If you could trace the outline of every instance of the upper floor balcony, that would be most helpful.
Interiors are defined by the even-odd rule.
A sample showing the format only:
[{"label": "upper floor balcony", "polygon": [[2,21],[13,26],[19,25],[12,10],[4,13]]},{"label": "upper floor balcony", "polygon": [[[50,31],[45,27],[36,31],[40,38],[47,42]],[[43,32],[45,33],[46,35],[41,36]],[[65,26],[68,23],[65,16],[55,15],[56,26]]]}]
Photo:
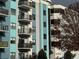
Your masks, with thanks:
[{"label": "upper floor balcony", "polygon": [[24,25],[30,24],[30,23],[32,19],[32,15],[26,15],[26,17],[22,16],[24,15],[19,15],[18,19],[19,18],[18,20],[20,24],[26,24]]},{"label": "upper floor balcony", "polygon": [[26,11],[26,12],[30,10],[32,3],[32,2],[27,1],[29,0],[20,0],[18,6],[19,4],[19,8],[22,10]]},{"label": "upper floor balcony", "polygon": [[0,17],[2,15],[3,16],[7,16],[9,12],[7,8],[6,9],[6,4],[3,2],[1,1],[7,1],[5,0],[0,0]]},{"label": "upper floor balcony", "polygon": [[5,16],[0,16],[0,21],[5,21]]},{"label": "upper floor balcony", "polygon": [[19,52],[19,59],[31,59],[32,56],[27,53],[23,52]]},{"label": "upper floor balcony", "polygon": [[51,35],[55,36],[56,35],[60,35],[61,31],[57,29],[58,30],[51,30]]},{"label": "upper floor balcony", "polygon": [[5,24],[0,23],[0,33],[2,35],[1,33],[4,33],[8,31],[8,25],[3,25]]},{"label": "upper floor balcony", "polygon": [[9,11],[5,8],[4,7],[0,7],[0,15],[3,16],[7,16]]},{"label": "upper floor balcony", "polygon": [[22,44],[24,43],[19,43],[18,46],[18,48],[23,49],[28,49],[32,48],[32,43],[26,43]]},{"label": "upper floor balcony", "polygon": [[19,43],[18,46],[18,50],[21,52],[26,52],[30,51],[30,50],[32,47],[32,43],[26,43],[22,44],[24,43]]},{"label": "upper floor balcony", "polygon": [[8,41],[0,41],[0,48],[4,48],[8,47]]},{"label": "upper floor balcony", "polygon": [[56,25],[60,25],[61,20],[59,19],[51,19],[51,24]]},{"label": "upper floor balcony", "polygon": [[31,33],[32,33],[32,29],[30,28],[22,28],[18,29],[18,35],[22,38],[26,38],[30,37]]},{"label": "upper floor balcony", "polygon": [[0,0],[1,2],[5,2],[9,0]]}]

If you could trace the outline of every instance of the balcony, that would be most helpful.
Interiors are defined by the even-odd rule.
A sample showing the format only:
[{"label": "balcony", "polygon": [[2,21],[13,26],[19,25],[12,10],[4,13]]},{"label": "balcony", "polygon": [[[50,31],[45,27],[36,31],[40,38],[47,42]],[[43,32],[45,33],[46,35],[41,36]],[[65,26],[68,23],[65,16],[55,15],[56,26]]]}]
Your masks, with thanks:
[{"label": "balcony", "polygon": [[[8,25],[3,25],[5,24],[0,23],[0,35],[4,34],[3,33],[7,32],[8,28]],[[1,33],[2,33],[3,34],[1,34]]]},{"label": "balcony", "polygon": [[20,9],[26,11],[26,12],[30,10],[31,6],[32,3],[25,0],[21,1],[19,1],[19,5],[18,3]]},{"label": "balcony", "polygon": [[20,24],[21,24],[25,25],[30,24],[31,20],[32,20],[29,16],[26,18],[25,18],[21,16],[20,18],[19,16],[19,20],[18,20]]},{"label": "balcony", "polygon": [[25,29],[18,29],[18,35],[22,38],[26,38],[30,37],[31,33],[32,33],[32,29],[30,28],[26,29],[28,28],[23,28]]},{"label": "balcony", "polygon": [[19,43],[18,46],[18,48],[23,49],[27,49],[32,48],[32,43],[26,43],[22,44],[24,43]]},{"label": "balcony", "polygon": [[56,25],[60,25],[60,19],[51,19],[51,24]]},{"label": "balcony", "polygon": [[5,2],[9,0],[0,0],[1,2]]},{"label": "balcony", "polygon": [[0,16],[0,21],[5,21],[5,17],[4,16]]},{"label": "balcony", "polygon": [[8,42],[6,41],[0,41],[0,48],[3,48],[8,47]]},{"label": "balcony", "polygon": [[30,51],[30,50],[32,47],[32,43],[19,43],[18,46],[18,50],[21,52],[26,52]]},{"label": "balcony", "polygon": [[51,30],[51,35],[55,35],[53,36],[57,35],[60,35],[61,31],[57,29],[58,30]]},{"label": "balcony", "polygon": [[64,14],[64,10],[60,8],[53,8],[55,9],[51,9],[51,13],[59,13]]},{"label": "balcony", "polygon": [[3,16],[7,16],[8,14],[8,10],[6,8],[0,7],[0,15]]},{"label": "balcony", "polygon": [[19,59],[31,59],[31,55],[27,54],[29,53],[20,52],[19,55]]}]

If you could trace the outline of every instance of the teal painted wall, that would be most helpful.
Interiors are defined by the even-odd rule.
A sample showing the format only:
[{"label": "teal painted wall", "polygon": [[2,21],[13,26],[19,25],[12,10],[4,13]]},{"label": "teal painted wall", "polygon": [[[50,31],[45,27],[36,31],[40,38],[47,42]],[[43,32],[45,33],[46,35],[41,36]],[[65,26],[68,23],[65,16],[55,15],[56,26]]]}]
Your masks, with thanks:
[{"label": "teal painted wall", "polygon": [[[40,27],[41,34],[40,32],[41,40],[40,38],[41,42],[41,49],[44,49],[44,45],[46,45],[46,50],[45,51],[47,55],[47,59],[49,59],[49,36],[48,31],[49,33],[48,26],[48,6],[42,3],[42,0],[41,0],[40,9],[40,14],[41,12],[40,17],[41,15],[40,20],[40,25],[41,29]],[[47,11],[46,12],[46,15],[43,15],[43,10]],[[46,22],[46,27],[42,26],[45,24],[42,22]],[[46,39],[44,39],[44,34],[46,34]]]},{"label": "teal painted wall", "polygon": [[10,1],[10,8],[16,9],[17,3],[11,0]]},{"label": "teal painted wall", "polygon": [[10,47],[10,52],[16,52],[16,44],[11,44]]},{"label": "teal painted wall", "polygon": [[[34,28],[34,32],[32,34],[32,40],[35,41],[35,45],[32,46],[32,52],[35,53],[36,53],[36,16],[34,20],[33,18],[32,25],[33,30]],[[32,14],[36,15],[36,2],[35,4],[35,8],[32,8]]]},{"label": "teal painted wall", "polygon": [[10,23],[16,23],[16,16],[15,15],[11,15],[10,18]]},{"label": "teal painted wall", "polygon": [[[14,15],[10,14],[10,41],[12,37],[16,38],[17,34],[16,36],[17,32],[16,28],[14,29],[11,28],[11,24],[14,23],[16,24],[17,22],[16,23],[17,18],[16,15]],[[14,1],[10,0],[10,10],[11,12],[11,8],[16,10],[16,1]],[[10,52],[15,52],[16,54],[16,44],[10,44]],[[16,40],[15,39],[15,41],[16,41]]]}]

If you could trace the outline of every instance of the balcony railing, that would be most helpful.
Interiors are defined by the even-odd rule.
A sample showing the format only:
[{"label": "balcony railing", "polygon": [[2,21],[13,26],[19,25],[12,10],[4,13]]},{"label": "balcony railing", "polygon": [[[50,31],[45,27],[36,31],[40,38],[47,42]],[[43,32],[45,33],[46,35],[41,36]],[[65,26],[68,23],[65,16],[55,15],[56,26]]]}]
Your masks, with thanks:
[{"label": "balcony railing", "polygon": [[19,1],[19,6],[25,6],[28,7],[26,6],[30,7],[32,3],[27,1]]},{"label": "balcony railing", "polygon": [[6,41],[0,41],[0,48],[7,47],[8,47],[8,42]]},{"label": "balcony railing", "polygon": [[[32,20],[32,15],[26,14],[28,15],[23,14],[19,14],[19,17],[17,18],[22,19]],[[25,16],[27,17],[24,17]]]},{"label": "balcony railing", "polygon": [[30,51],[30,50],[32,47],[32,43],[26,43],[22,44],[24,43],[19,43],[18,46],[18,50],[21,52],[26,52]]},{"label": "balcony railing", "polygon": [[0,15],[4,15],[4,16],[8,15],[8,10],[6,8],[0,7]]},{"label": "balcony railing", "polygon": [[20,28],[22,29],[18,29],[18,33],[21,38],[26,38],[30,37],[31,33],[32,33],[32,29],[30,28],[26,29],[28,28]]},{"label": "balcony railing", "polygon": [[31,32],[30,28],[26,29],[28,28],[23,28],[25,29],[18,29],[18,33],[21,34],[30,34]]},{"label": "balcony railing", "polygon": [[5,24],[0,23],[0,32],[7,32],[8,29],[8,25],[3,25]]},{"label": "balcony railing", "polygon": [[[18,18],[18,20],[20,23],[21,24],[26,24],[27,25],[28,23],[29,25],[32,19],[32,15],[28,15],[22,16],[25,14],[20,14]],[[26,16],[26,17],[25,18],[25,16]]]},{"label": "balcony railing", "polygon": [[[28,55],[28,53],[21,52],[20,54],[19,52],[19,59],[31,59],[32,56],[30,55]],[[26,55],[25,56],[25,54],[26,54]]]},{"label": "balcony railing", "polygon": [[32,3],[27,1],[19,1],[19,9],[26,12],[30,10],[31,6]]},{"label": "balcony railing", "polygon": [[23,49],[24,47],[24,49],[31,48],[32,48],[32,43],[26,43],[22,44],[20,42],[18,47]]},{"label": "balcony railing", "polygon": [[61,31],[60,33],[60,30],[51,30],[51,35],[60,35]]},{"label": "balcony railing", "polygon": [[5,2],[9,0],[0,0],[1,2]]}]

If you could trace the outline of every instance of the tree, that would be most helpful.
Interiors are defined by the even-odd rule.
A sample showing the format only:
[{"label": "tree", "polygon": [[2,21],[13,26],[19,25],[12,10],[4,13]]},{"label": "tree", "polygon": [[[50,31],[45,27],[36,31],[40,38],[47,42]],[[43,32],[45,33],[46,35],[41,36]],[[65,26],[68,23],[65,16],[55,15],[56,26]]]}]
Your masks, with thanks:
[{"label": "tree", "polygon": [[74,3],[73,3],[68,6],[68,8],[76,11],[79,12],[79,2],[78,1]]},{"label": "tree", "polygon": [[67,51],[66,51],[64,55],[64,59],[73,59],[75,55],[73,55],[69,50]]},{"label": "tree", "polygon": [[[63,31],[61,33],[61,39],[62,43],[61,41],[61,47],[65,49],[72,50],[79,50],[79,45],[78,47],[79,43],[79,13],[71,9],[66,9],[65,11],[65,15],[64,13],[62,17],[64,18],[61,20],[61,26],[63,29]],[[63,34],[62,35],[62,33],[63,33]]]},{"label": "tree", "polygon": [[38,54],[38,59],[47,59],[46,53],[45,53],[43,49],[41,49]]},{"label": "tree", "polygon": [[67,9],[66,8],[65,13],[63,16],[63,20],[62,21],[64,20],[64,24],[60,26],[63,28],[63,33],[64,31],[65,35],[62,35],[63,40],[62,41],[62,45],[64,43],[66,49],[73,50],[79,50],[79,45],[78,47],[79,43],[79,15],[78,17],[79,13],[75,11],[74,11],[71,9]]},{"label": "tree", "polygon": [[65,9],[65,11],[63,15],[62,14],[62,18],[60,22],[60,26],[62,30],[60,34],[60,37],[58,37],[62,40],[57,41],[60,43],[58,44],[54,44],[55,46],[56,47],[63,50],[71,50],[69,51],[75,50],[73,51],[79,50],[79,13],[71,9],[67,9],[69,8]]}]

